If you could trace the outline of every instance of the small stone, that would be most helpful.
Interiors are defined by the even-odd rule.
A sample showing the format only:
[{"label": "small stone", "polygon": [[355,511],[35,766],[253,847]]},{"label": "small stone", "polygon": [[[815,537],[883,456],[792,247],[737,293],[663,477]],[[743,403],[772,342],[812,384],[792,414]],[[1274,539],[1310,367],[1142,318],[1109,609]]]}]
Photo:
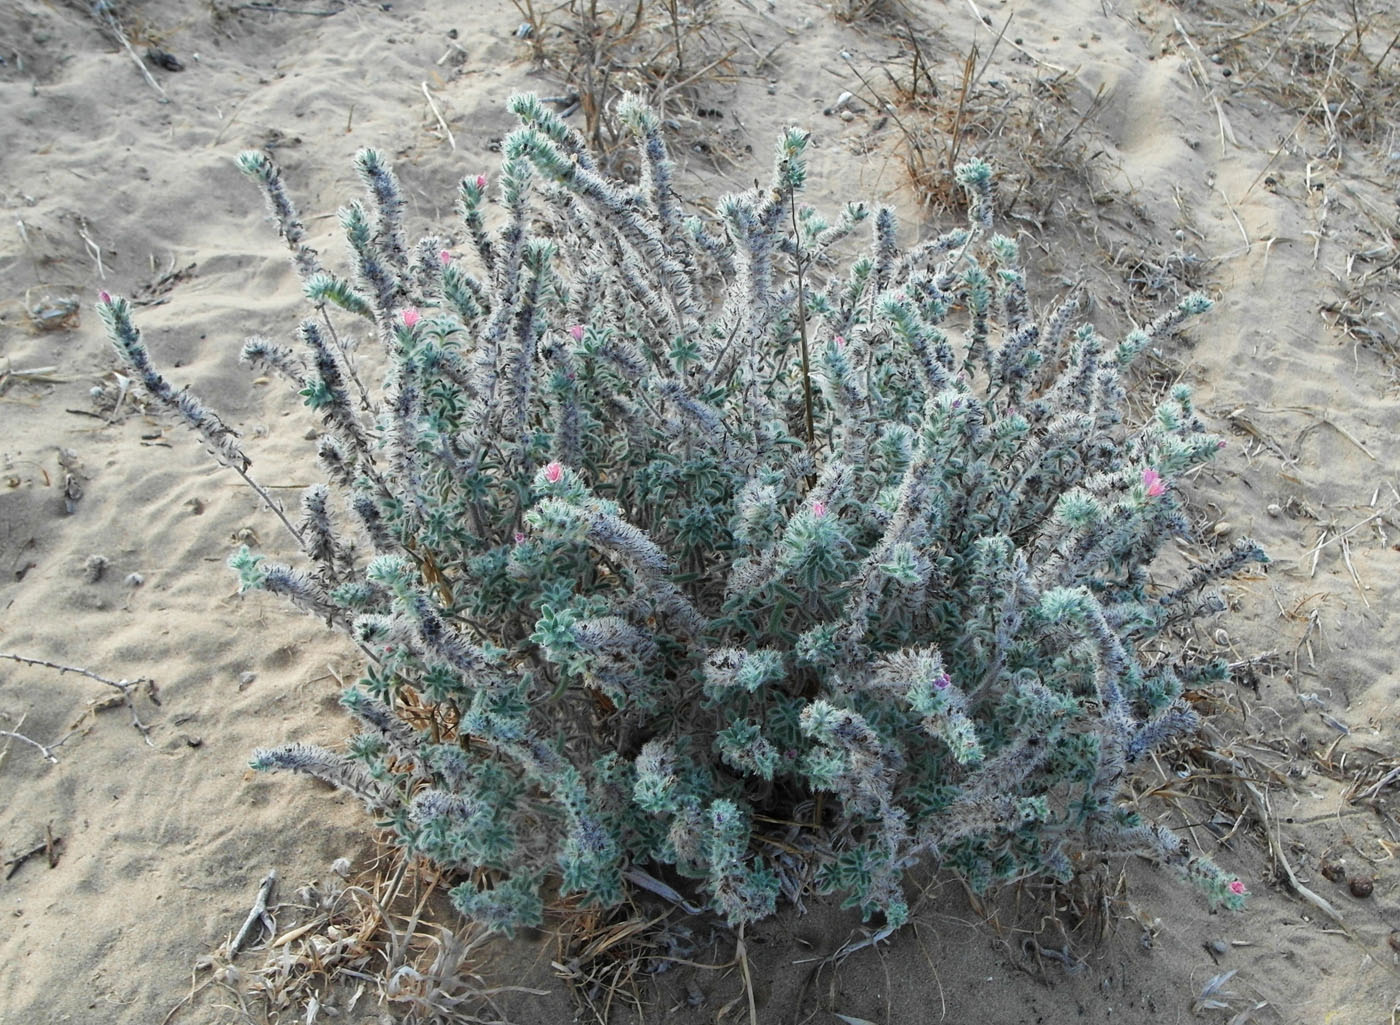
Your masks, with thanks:
[{"label": "small stone", "polygon": [[256,678],[256,674],[251,671],[244,671],[239,674],[239,690],[242,691],[252,684]]},{"label": "small stone", "polygon": [[184,70],[184,65],[176,56],[158,47],[150,46],[146,52],[147,59],[154,65],[166,71],[177,72]]},{"label": "small stone", "polygon": [[841,120],[848,123],[854,120],[855,115],[851,111],[847,110],[841,112],[840,117]]},{"label": "small stone", "polygon": [[1222,520],[1216,523],[1212,529],[1212,535],[1219,537],[1229,534],[1233,528],[1231,522]]},{"label": "small stone", "polygon": [[1340,882],[1346,877],[1346,871],[1343,862],[1329,860],[1322,863],[1320,867],[1321,874],[1329,881],[1334,882]]},{"label": "small stone", "polygon": [[202,747],[203,741],[201,737],[194,735],[185,734],[181,737],[188,747],[195,749]]},{"label": "small stone", "polygon": [[125,585],[132,588],[141,587],[144,583],[144,578],[141,573],[131,572],[124,580]]},{"label": "small stone", "polygon": [[1219,938],[1211,941],[1207,944],[1207,948],[1213,955],[1221,956],[1229,952],[1229,944]]},{"label": "small stone", "polygon": [[334,860],[331,867],[333,873],[343,879],[348,879],[350,874],[351,864],[349,858],[341,857]]},{"label": "small stone", "polygon": [[1363,899],[1371,896],[1374,888],[1374,882],[1372,878],[1367,876],[1357,876],[1350,879],[1348,888],[1350,893],[1355,897],[1359,899]]},{"label": "small stone", "polygon": [[1213,634],[1213,638],[1216,644],[1221,647],[1228,647],[1230,644],[1230,638],[1228,632],[1222,628],[1217,628]]},{"label": "small stone", "polygon": [[1283,507],[1277,503],[1271,503],[1267,506],[1266,511],[1270,517],[1277,517],[1283,514]]},{"label": "small stone", "polygon": [[71,516],[76,512],[77,504],[83,497],[83,489],[77,479],[71,472],[65,475],[65,483],[63,493],[66,513]]}]

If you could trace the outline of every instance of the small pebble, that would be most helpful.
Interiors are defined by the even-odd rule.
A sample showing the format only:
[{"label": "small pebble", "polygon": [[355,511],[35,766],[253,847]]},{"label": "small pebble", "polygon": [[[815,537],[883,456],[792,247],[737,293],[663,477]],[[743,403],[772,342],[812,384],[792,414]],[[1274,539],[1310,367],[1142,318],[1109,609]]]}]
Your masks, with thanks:
[{"label": "small pebble", "polygon": [[1334,882],[1339,882],[1344,879],[1346,874],[1344,865],[1340,862],[1334,861],[1324,861],[1320,867],[1321,874],[1329,881]]},{"label": "small pebble", "polygon": [[1228,944],[1224,941],[1220,939],[1211,940],[1207,945],[1207,949],[1212,953],[1218,956],[1226,954],[1230,949]]},{"label": "small pebble", "polygon": [[1218,646],[1227,647],[1230,645],[1230,638],[1228,632],[1222,628],[1217,628],[1213,634],[1213,639]]},{"label": "small pebble", "polygon": [[1350,879],[1348,888],[1351,894],[1358,899],[1363,899],[1372,895],[1374,887],[1374,882],[1370,877],[1364,876],[1358,876]]},{"label": "small pebble", "polygon": [[1277,517],[1281,515],[1283,511],[1282,506],[1276,503],[1270,503],[1267,507],[1267,514],[1272,517]]},{"label": "small pebble", "polygon": [[135,588],[144,584],[144,578],[140,573],[132,572],[125,578],[124,583],[129,587]]},{"label": "small pebble", "polygon": [[256,674],[251,671],[244,671],[239,674],[239,690],[245,689],[253,683],[256,678]]},{"label": "small pebble", "polygon": [[1231,532],[1232,528],[1232,524],[1228,521],[1218,521],[1212,529],[1213,535],[1218,537],[1223,536]]},{"label": "small pebble", "polygon": [[338,876],[343,879],[348,879],[350,874],[351,864],[349,858],[341,857],[334,860],[331,867],[332,871]]}]

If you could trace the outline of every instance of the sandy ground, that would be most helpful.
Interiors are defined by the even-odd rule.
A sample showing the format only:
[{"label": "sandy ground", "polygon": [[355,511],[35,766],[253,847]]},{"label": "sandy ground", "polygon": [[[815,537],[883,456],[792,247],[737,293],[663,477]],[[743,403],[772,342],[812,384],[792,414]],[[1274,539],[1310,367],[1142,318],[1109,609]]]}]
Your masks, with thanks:
[{"label": "sandy ground", "polygon": [[[1185,379],[1230,448],[1189,487],[1202,539],[1184,559],[1248,532],[1273,554],[1274,566],[1230,585],[1232,613],[1191,640],[1241,663],[1233,686],[1202,698],[1216,733],[1143,773],[1137,792],[1250,884],[1246,913],[1209,915],[1185,888],[1146,865],[1110,866],[1073,893],[1017,893],[976,909],[951,879],[930,881],[914,927],[815,975],[815,961],[859,935],[859,921],[827,909],[779,916],[746,938],[758,1021],[989,1022],[1393,1022],[1400,995],[1392,928],[1400,928],[1397,813],[1400,605],[1397,284],[1397,28],[1384,3],[1103,0],[934,1],[917,7],[715,1],[691,59],[729,55],[694,91],[705,113],[674,93],[684,195],[706,200],[763,176],[775,129],[792,122],[814,131],[813,202],[877,199],[899,208],[906,239],[938,230],[952,125],[963,153],[986,152],[1002,164],[1005,226],[1022,234],[1042,305],[1082,279],[1099,299],[1092,318],[1110,336],[1197,286],[1219,297],[1219,307],[1150,360],[1140,383],[1144,409],[1166,384]],[[89,393],[116,368],[91,307],[99,287],[132,296],[156,359],[242,431],[264,482],[303,486],[309,422],[293,398],[237,365],[245,335],[286,336],[299,309],[297,284],[259,198],[232,163],[242,148],[273,149],[322,252],[338,253],[333,210],[355,191],[350,156],[367,144],[388,152],[407,188],[412,228],[450,227],[456,179],[495,167],[510,91],[562,92],[559,70],[540,69],[508,2],[206,4],[159,0],[112,5],[137,55],[156,44],[184,65],[178,73],[145,61],[152,85],[103,20],[78,0],[8,0],[0,15],[0,649],[132,681],[148,740],[98,680],[0,661],[0,728],[53,748],[0,738],[0,1023],[92,1022],[401,1021],[412,1006],[380,1003],[373,971],[323,999],[270,1010],[245,987],[266,955],[257,938],[228,971],[216,953],[242,923],[266,873],[278,870],[283,901],[346,857],[352,874],[371,867],[374,834],[356,804],[300,779],[254,777],[245,768],[253,746],[297,739],[333,744],[349,731],[335,701],[355,650],[313,620],[238,595],[223,559],[239,539],[276,540],[276,521],[187,435],[124,402],[115,415]],[[613,1020],[742,1021],[739,973],[680,969],[636,980],[641,1009],[617,1002]],[[561,952],[540,938],[486,949],[486,977],[550,989],[501,999],[521,1025],[588,1018],[590,992],[577,999],[549,965]],[[558,60],[568,10],[541,11],[537,41]],[[726,963],[733,943],[695,928],[693,961]],[[1211,749],[1247,771],[1249,785],[1218,782]],[[911,100],[913,42],[928,76]],[[290,906],[278,910],[279,934],[298,919]],[[1202,987],[1233,970],[1208,1002]],[[1047,922],[1051,899],[1068,932]]]}]

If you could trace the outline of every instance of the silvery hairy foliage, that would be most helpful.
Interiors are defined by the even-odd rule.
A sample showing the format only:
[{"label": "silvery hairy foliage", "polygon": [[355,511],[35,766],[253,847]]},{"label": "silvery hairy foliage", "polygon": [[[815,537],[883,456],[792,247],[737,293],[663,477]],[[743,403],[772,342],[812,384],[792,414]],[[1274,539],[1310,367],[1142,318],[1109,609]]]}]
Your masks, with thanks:
[{"label": "silvery hairy foliage", "polygon": [[[974,888],[1033,875],[1067,879],[1093,855],[1138,853],[1193,877],[1213,902],[1238,908],[1244,886],[1122,802],[1124,780],[1143,756],[1198,726],[1184,691],[1226,677],[1223,663],[1142,653],[1163,630],[1219,608],[1201,588],[1264,556],[1252,541],[1166,585],[1148,573],[1162,542],[1189,530],[1173,486],[1218,449],[1181,387],[1143,424],[1124,423],[1124,373],[1139,353],[1210,303],[1197,295],[1113,345],[1082,320],[1077,292],[1041,317],[1033,314],[1015,240],[993,233],[993,175],[980,161],[958,169],[970,201],[969,225],[906,248],[897,243],[893,211],[850,204],[829,219],[803,203],[805,133],[784,133],[769,186],[723,197],[712,220],[685,214],[656,115],[634,100],[621,111],[642,152],[636,185],[607,178],[579,136],[532,96],[518,96],[497,182],[475,174],[460,183],[460,250],[437,238],[407,241],[399,183],[378,153],[356,160],[368,197],[341,210],[351,270],[326,269],[268,157],[245,152],[239,165],[261,184],[300,276],[310,312],[283,340],[250,339],[243,356],[287,381],[320,420],[320,482],[305,490],[299,514],[276,508],[299,550],[287,565],[243,548],[230,560],[245,588],[272,591],[344,631],[364,653],[364,673],[341,701],[359,729],[342,752],[295,743],[256,751],[256,768],[300,770],[357,794],[406,847],[455,876],[454,903],[467,916],[503,931],[540,921],[548,898],[612,906],[637,870],[685,876],[731,924],[763,918],[810,886],[897,925],[909,914],[900,881],[921,858],[960,871]],[[146,389],[202,435],[214,455],[260,490],[235,432],[152,366],[125,300],[103,295],[99,308],[115,345]],[[865,254],[843,261],[858,227],[873,226]]]}]

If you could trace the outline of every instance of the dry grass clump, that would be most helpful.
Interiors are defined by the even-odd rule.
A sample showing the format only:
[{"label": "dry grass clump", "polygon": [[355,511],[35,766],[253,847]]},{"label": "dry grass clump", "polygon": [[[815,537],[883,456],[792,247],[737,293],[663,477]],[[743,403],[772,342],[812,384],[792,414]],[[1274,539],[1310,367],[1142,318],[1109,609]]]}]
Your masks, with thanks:
[{"label": "dry grass clump", "polygon": [[[732,79],[743,33],[717,15],[717,4],[704,0],[568,0],[547,9],[532,0],[511,0],[524,19],[517,34],[528,43],[533,59],[556,75],[567,88],[563,95],[551,98],[562,115],[583,114],[582,130],[597,154],[622,160],[627,134],[615,116],[616,104],[625,93],[638,94],[662,117],[673,146],[708,155],[721,155],[733,147],[733,141],[722,136],[724,103],[715,87]],[[612,168],[626,175],[626,166]]]},{"label": "dry grass clump", "polygon": [[[1354,256],[1364,258],[1369,251],[1376,262],[1362,262],[1360,270],[1339,282],[1338,296],[1321,307],[1343,334],[1357,343],[1378,353],[1396,369],[1391,384],[1400,384],[1400,236],[1392,233]],[[1348,266],[1358,270],[1355,258]]]},{"label": "dry grass clump", "polygon": [[[1033,78],[1022,82],[994,62],[1013,45],[1004,38],[1006,25],[985,49],[974,43],[966,53],[952,53],[940,60],[941,41],[927,29],[905,19],[891,31],[899,52],[868,71],[850,64],[862,87],[859,98],[890,116],[901,137],[901,156],[918,196],[935,213],[962,212],[966,198],[952,177],[957,164],[976,155],[996,166],[1003,216],[1018,217],[1043,232],[1050,221],[1064,217],[1064,203],[1085,202],[1096,207],[1113,201],[1099,171],[1104,148],[1095,145],[1093,119],[1105,99],[1101,92],[1084,103],[1073,95],[1074,73],[1048,65],[1037,67]],[[1031,187],[1052,180],[1056,188]]]},{"label": "dry grass clump", "polygon": [[[1066,289],[1077,283],[1109,305],[1120,326],[1148,319],[1156,308],[1206,286],[1209,268],[1190,233],[1151,223],[1096,122],[1108,97],[1104,89],[1091,95],[1078,85],[1074,72],[1037,59],[1011,61],[1019,47],[1008,31],[1010,20],[995,26],[990,41],[959,50],[911,17],[884,25],[884,31],[897,50],[893,57],[871,65],[847,61],[859,85],[854,98],[876,119],[871,135],[894,135],[896,152],[920,201],[935,220],[954,219],[965,213],[965,198],[954,179],[953,168],[974,156],[990,161],[998,173],[998,218],[1005,223],[1022,222],[1045,260],[1073,260],[1040,268],[1045,275],[1061,274]],[[1182,209],[1181,222],[1189,224],[1189,212]]]},{"label": "dry grass clump", "polygon": [[197,971],[208,973],[166,1017],[162,1025],[169,1025],[194,1004],[219,1007],[233,1016],[225,1020],[264,1025],[316,1022],[321,1014],[332,1020],[353,1020],[352,1013],[388,1009],[401,1025],[507,1025],[497,998],[513,992],[539,996],[543,991],[527,987],[488,984],[490,943],[486,933],[465,925],[445,898],[449,882],[401,849],[384,843],[365,870],[352,875],[345,860],[337,861],[327,881],[300,887],[288,900],[276,900],[274,876],[264,881],[246,927],[219,950],[198,962]]},{"label": "dry grass clump", "polygon": [[[190,993],[167,1014],[161,1025],[174,1025],[197,1007],[224,1011],[220,1020],[247,1025],[291,1025],[388,1011],[398,1025],[510,1025],[509,999],[544,996],[550,991],[526,985],[501,985],[501,941],[467,924],[448,902],[447,891],[456,882],[382,837],[374,857],[356,874],[342,858],[323,882],[302,886],[286,899],[278,899],[274,875],[264,880],[245,925],[214,953],[199,960]],[[654,980],[675,967],[697,972],[721,971],[740,977],[736,1007],[749,995],[742,949],[724,963],[707,963],[715,950],[733,945],[715,917],[700,914],[665,884],[637,871],[641,878],[623,905],[609,910],[581,909],[575,900],[555,901],[549,910],[550,931],[526,937],[539,945],[541,968],[528,982],[547,982],[544,961],[566,988],[579,1019],[606,1025],[626,1005],[643,1021],[656,996]],[[698,997],[699,990],[687,980],[686,991]]]},{"label": "dry grass clump", "polygon": [[1229,91],[1259,95],[1281,108],[1298,111],[1299,126],[1314,129],[1315,157],[1341,157],[1343,145],[1350,140],[1372,145],[1393,140],[1400,108],[1400,11],[1391,0],[1345,0],[1341,3],[1304,0],[1282,3],[1259,0],[1193,0],[1183,5],[1210,34],[1200,41],[1203,49],[1225,78],[1234,81]]},{"label": "dry grass clump", "polygon": [[1259,97],[1292,117],[1290,131],[1276,143],[1268,166],[1251,188],[1280,189],[1285,156],[1302,165],[1301,179],[1309,207],[1315,212],[1314,261],[1326,238],[1345,249],[1335,297],[1321,306],[1333,324],[1359,347],[1372,350],[1394,367],[1400,359],[1400,233],[1384,194],[1400,158],[1400,9],[1390,0],[1349,0],[1339,3],[1299,0],[1285,4],[1248,0],[1193,0],[1182,7],[1196,19],[1203,62],[1197,73],[1216,78],[1212,84],[1222,95]]}]

